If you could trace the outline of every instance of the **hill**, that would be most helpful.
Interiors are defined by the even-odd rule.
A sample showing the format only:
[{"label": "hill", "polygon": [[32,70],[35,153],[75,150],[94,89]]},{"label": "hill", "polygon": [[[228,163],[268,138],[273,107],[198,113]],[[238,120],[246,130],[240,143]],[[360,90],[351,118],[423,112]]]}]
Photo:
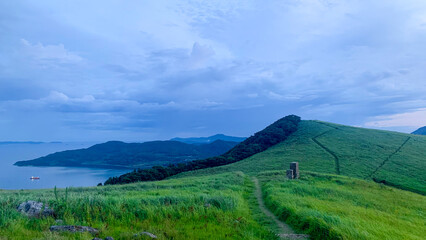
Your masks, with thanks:
[{"label": "hill", "polygon": [[260,172],[280,169],[286,170],[291,162],[298,161],[302,171],[309,171],[342,175],[371,180],[404,189],[424,194],[426,193],[426,174],[424,174],[426,167],[426,137],[387,131],[359,128],[317,121],[308,121],[304,120],[299,123],[297,131],[286,140],[262,152],[238,162],[224,166],[179,174],[177,177],[182,177],[194,175],[208,175],[216,173],[239,171],[252,175],[256,175]]},{"label": "hill", "polygon": [[412,134],[421,135],[426,135],[426,126],[424,127],[422,127],[413,132]]},{"label": "hill", "polygon": [[200,169],[205,169],[228,164],[240,161],[246,158],[263,151],[274,145],[287,139],[291,134],[295,132],[300,121],[300,117],[293,115],[289,115],[278,120],[237,145],[233,148],[221,156],[189,162],[184,164],[171,165],[166,168],[156,166],[150,169],[139,169],[139,170],[124,174],[118,177],[113,177],[108,179],[104,184],[120,184],[141,181],[150,181],[161,180],[179,173],[189,171]]},{"label": "hill", "polygon": [[247,138],[241,137],[239,137],[227,136],[223,134],[217,134],[209,137],[189,138],[172,138],[171,141],[177,141],[186,143],[191,144],[204,144],[213,142],[217,140],[227,141],[234,142],[241,142],[245,140]]},{"label": "hill", "polygon": [[32,160],[15,162],[16,166],[61,166],[84,167],[115,168],[127,168],[131,169],[140,168],[146,168],[158,165],[165,165],[186,162],[194,160],[216,156],[228,151],[239,143],[218,140],[208,144],[195,145],[174,141],[156,141],[141,143],[127,143],[116,141],[112,141],[95,145],[86,149],[72,150],[54,153],[49,155]]},{"label": "hill", "polygon": [[[293,232],[309,234],[311,239],[391,239],[423,239],[426,230],[424,216],[426,212],[425,181],[425,163],[426,137],[392,132],[358,128],[317,121],[300,121],[294,116],[279,120],[219,157],[178,165],[185,171],[161,181],[143,182],[120,185],[112,185],[88,188],[74,188],[63,190],[0,191],[0,235],[6,239],[90,239],[94,237],[86,233],[52,233],[47,229],[56,222],[54,218],[29,219],[14,210],[20,202],[35,199],[49,204],[56,212],[56,217],[63,220],[65,224],[86,225],[100,229],[99,237],[112,236],[116,239],[132,239],[133,233],[145,231],[153,233],[160,239],[276,239],[301,239]],[[156,176],[167,177],[167,168],[156,168],[136,172],[125,176]],[[301,177],[296,180],[288,180],[284,172],[294,160],[299,162]],[[280,233],[286,223],[292,227],[292,231]],[[289,124],[296,119],[297,125]],[[265,205],[272,212],[265,211]]]}]

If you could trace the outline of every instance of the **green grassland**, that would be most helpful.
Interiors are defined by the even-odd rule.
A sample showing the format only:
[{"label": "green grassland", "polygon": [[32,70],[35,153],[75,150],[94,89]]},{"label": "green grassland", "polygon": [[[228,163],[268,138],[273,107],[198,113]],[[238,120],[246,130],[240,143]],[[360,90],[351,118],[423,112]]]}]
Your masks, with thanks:
[{"label": "green grassland", "polygon": [[[161,239],[274,239],[277,226],[260,211],[253,193],[254,188],[250,178],[257,177],[260,181],[266,206],[300,233],[309,233],[312,239],[423,239],[426,228],[426,173],[426,137],[393,132],[357,128],[317,121],[302,121],[295,132],[288,139],[246,159],[227,165],[182,173],[162,181],[87,188],[71,188],[66,195],[64,189],[59,190],[59,196],[55,197],[54,190],[0,191],[0,239],[92,239],[86,234],[65,234],[49,233],[48,228],[55,223],[53,218],[39,219],[29,219],[16,212],[15,208],[21,202],[27,200],[39,200],[47,203],[57,211],[58,217],[68,224],[92,226],[101,230],[100,237],[112,236],[116,239],[130,239],[134,233],[145,231],[152,232]],[[294,160],[300,163],[301,180],[287,180],[284,172]]]},{"label": "green grassland", "polygon": [[21,202],[28,200],[35,200],[47,203],[56,210],[59,219],[64,219],[64,224],[92,226],[101,230],[100,237],[112,236],[116,239],[132,239],[133,234],[144,231],[152,232],[160,239],[274,239],[275,235],[254,221],[255,213],[250,209],[251,181],[240,172],[204,177],[193,177],[184,179],[145,183],[87,188],[70,188],[66,194],[64,189],[58,190],[56,198],[53,189],[43,190],[0,191],[0,239],[93,239],[89,234],[61,234],[48,232],[49,227],[56,224],[53,218],[31,219],[23,216],[14,209]]},{"label": "green grassland", "polygon": [[299,125],[298,130],[286,140],[260,153],[236,163],[214,168],[188,172],[180,174],[176,178],[191,176],[207,175],[232,171],[241,171],[250,175],[255,175],[260,172],[274,170],[285,169],[289,167],[290,162],[297,161],[301,170],[344,175],[358,178],[384,180],[391,185],[423,194],[426,194],[426,176],[425,172],[426,166],[426,137],[393,132],[351,127],[317,121],[302,121]]},{"label": "green grassland", "polygon": [[394,239],[424,239],[426,228],[426,197],[417,194],[389,187],[369,181],[335,175],[330,175],[307,172],[303,172],[300,179],[290,181],[286,179],[284,170],[260,173],[259,179],[263,185],[263,193],[266,204],[278,216],[296,229],[310,234],[313,239],[367,239],[371,240]]},{"label": "green grassland", "polygon": [[[426,199],[424,195],[426,191],[426,141],[426,137],[393,132],[358,128],[316,121],[301,121],[297,131],[289,139],[242,161],[224,166],[179,174],[176,178],[216,174],[238,170],[252,176],[258,176],[264,187],[265,200],[268,206],[278,216],[297,230],[310,234],[312,239],[423,239],[426,228]],[[284,177],[283,172],[293,160],[298,162],[303,176],[301,180],[289,181]],[[385,181],[386,185],[377,183],[371,180]],[[410,192],[388,187],[387,185],[410,191]],[[278,172],[270,172],[282,169]]]}]

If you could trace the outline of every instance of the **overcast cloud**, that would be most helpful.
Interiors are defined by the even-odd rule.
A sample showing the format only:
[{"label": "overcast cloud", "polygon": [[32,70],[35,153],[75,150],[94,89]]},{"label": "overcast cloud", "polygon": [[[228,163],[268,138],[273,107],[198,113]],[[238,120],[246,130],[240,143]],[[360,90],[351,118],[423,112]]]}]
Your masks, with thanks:
[{"label": "overcast cloud", "polygon": [[248,136],[281,117],[290,114],[300,115],[304,119],[316,119],[351,125],[410,132],[426,124],[426,0],[363,1],[357,0],[217,1],[53,1],[0,1],[0,141],[14,140],[61,141],[103,141],[107,140],[142,141],[175,137],[204,136],[219,133],[241,136]]}]

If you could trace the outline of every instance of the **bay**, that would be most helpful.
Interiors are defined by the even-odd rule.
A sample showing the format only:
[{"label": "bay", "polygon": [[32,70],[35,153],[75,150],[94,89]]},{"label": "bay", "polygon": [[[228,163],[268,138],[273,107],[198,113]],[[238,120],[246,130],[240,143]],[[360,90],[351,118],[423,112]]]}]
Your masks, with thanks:
[{"label": "bay", "polygon": [[[96,143],[14,143],[12,144],[0,144],[0,189],[40,189],[58,187],[58,188],[73,187],[80,187],[95,186],[99,183],[103,183],[108,177],[122,175],[130,170],[116,169],[83,168],[71,167],[20,167],[12,165],[17,161],[24,160],[29,160],[43,156],[52,153],[60,151],[84,148],[91,146]],[[38,180],[30,180],[32,176],[41,178]]]}]

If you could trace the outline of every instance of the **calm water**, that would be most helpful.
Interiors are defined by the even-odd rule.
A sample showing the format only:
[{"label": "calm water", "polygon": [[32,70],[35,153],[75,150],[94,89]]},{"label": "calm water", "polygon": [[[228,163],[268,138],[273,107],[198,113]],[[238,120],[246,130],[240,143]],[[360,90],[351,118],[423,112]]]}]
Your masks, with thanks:
[{"label": "calm water", "polygon": [[[31,189],[52,188],[55,186],[61,188],[68,187],[95,186],[101,182],[103,183],[108,177],[122,174],[130,170],[119,170],[101,169],[81,168],[59,167],[18,167],[13,165],[16,161],[33,159],[39,157],[55,152],[59,151],[83,148],[93,145],[93,143],[45,143],[43,144],[0,144],[0,189]],[[30,180],[30,176],[35,176],[40,177],[40,180]]]}]

